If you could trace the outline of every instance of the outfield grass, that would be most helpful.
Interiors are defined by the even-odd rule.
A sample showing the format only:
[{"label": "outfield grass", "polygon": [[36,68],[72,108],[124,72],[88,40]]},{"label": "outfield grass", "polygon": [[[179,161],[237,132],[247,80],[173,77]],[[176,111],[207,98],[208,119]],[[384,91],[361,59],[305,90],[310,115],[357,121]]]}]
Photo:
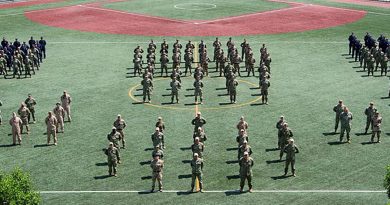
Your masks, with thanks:
[{"label": "outfield grass", "polygon": [[[225,178],[238,173],[238,164],[226,164],[226,160],[236,160],[236,152],[225,149],[235,147],[236,125],[240,116],[244,115],[249,123],[250,144],[254,150],[254,190],[381,190],[386,166],[389,162],[388,152],[390,120],[389,99],[380,99],[387,96],[389,77],[363,77],[358,67],[343,55],[347,50],[347,37],[353,30],[361,39],[367,30],[377,37],[381,33],[390,34],[390,29],[382,26],[389,22],[390,16],[368,15],[358,22],[338,27],[306,32],[271,35],[234,37],[236,44],[246,37],[255,50],[256,57],[261,43],[266,43],[272,56],[272,73],[269,105],[244,106],[229,109],[229,105],[219,106],[219,102],[228,102],[227,96],[216,96],[224,91],[214,89],[221,87],[224,81],[218,78],[205,78],[206,103],[198,107],[208,122],[206,129],[209,139],[206,143],[204,178],[205,190],[238,190],[239,180]],[[95,34],[84,32],[70,31],[38,25],[20,15],[0,18],[0,24],[8,29],[1,34],[9,39],[16,37],[25,41],[31,36],[44,36],[48,42],[48,57],[33,79],[11,80],[0,79],[0,97],[4,104],[1,108],[5,120],[9,120],[11,112],[16,111],[20,102],[31,92],[38,102],[36,115],[39,123],[32,125],[31,136],[23,135],[24,143],[21,147],[0,147],[2,169],[7,171],[18,165],[30,172],[38,191],[63,190],[146,190],[151,188],[151,179],[142,181],[141,177],[150,175],[150,167],[139,163],[151,159],[150,152],[143,149],[152,147],[150,137],[157,117],[162,116],[167,125],[164,179],[164,190],[189,190],[191,179],[179,179],[178,175],[190,174],[190,166],[181,161],[191,159],[191,151],[179,149],[192,145],[191,123],[196,107],[183,105],[192,102],[193,98],[183,96],[192,92],[184,90],[191,87],[192,78],[183,78],[182,101],[180,105],[172,105],[185,110],[165,109],[161,102],[169,102],[169,97],[160,96],[168,93],[168,80],[156,81],[157,88],[152,97],[152,102],[164,108],[158,108],[135,103],[128,95],[129,90],[140,83],[140,78],[130,78],[132,49],[138,44],[145,48],[149,38],[137,36]],[[236,204],[241,202],[258,204],[386,204],[386,195],[379,193],[366,194],[350,193],[282,193],[258,193],[228,196],[224,193],[212,193],[185,195],[170,193],[144,195],[136,193],[116,194],[43,194],[43,204],[143,204],[147,203],[160,204]],[[284,163],[266,163],[278,158],[278,152],[265,150],[276,147],[276,133],[275,124],[281,114],[285,115],[302,151],[297,157],[297,178],[277,179],[272,178],[283,174]],[[68,90],[73,99],[73,124],[66,123],[65,134],[59,134],[59,145],[55,147],[34,147],[46,143],[44,120],[46,113],[54,107],[64,89]],[[107,160],[101,149],[107,146],[106,136],[119,112],[129,125],[126,129],[128,148],[122,152],[123,163],[119,168],[119,178],[104,178],[108,168],[100,165]],[[338,140],[338,135],[323,135],[333,131],[334,116],[332,108],[341,98],[354,114],[352,144],[334,145],[327,144]],[[364,109],[373,100],[384,118],[382,144],[366,145],[360,144],[369,141],[369,135],[355,135],[362,132],[365,124]],[[258,91],[247,84],[239,83],[238,103],[254,100]],[[0,145],[11,144],[10,126],[3,124],[0,128]],[[194,41],[206,40],[210,48],[214,37],[190,37]],[[250,77],[239,79],[257,84],[258,78]],[[165,37],[171,45],[176,37]],[[184,43],[189,37],[177,37]],[[206,110],[212,107],[224,108],[217,110]],[[155,37],[154,41],[159,42],[163,39]],[[226,42],[228,38],[221,38],[222,43]]]},{"label": "outfield grass", "polygon": [[250,13],[254,13],[283,8],[287,8],[288,4],[285,3],[273,2],[262,0],[250,0],[244,1],[222,0],[204,1],[178,0],[167,1],[159,0],[160,1],[152,0],[147,0],[145,1],[137,0],[135,1],[127,1],[110,3],[103,5],[107,8],[131,12],[171,18],[178,19],[200,20],[213,19],[230,16],[235,16]]}]

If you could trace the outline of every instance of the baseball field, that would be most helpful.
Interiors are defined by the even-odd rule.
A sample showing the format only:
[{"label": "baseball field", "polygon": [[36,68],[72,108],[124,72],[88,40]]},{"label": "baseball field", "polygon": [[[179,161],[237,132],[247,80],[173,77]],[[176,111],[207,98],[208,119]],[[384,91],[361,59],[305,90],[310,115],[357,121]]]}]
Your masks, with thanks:
[{"label": "baseball field", "polygon": [[[47,56],[40,68],[31,78],[0,79],[0,95],[3,123],[0,127],[0,169],[7,172],[17,166],[30,173],[32,180],[42,197],[42,204],[300,204],[387,204],[388,200],[383,185],[385,167],[389,164],[390,120],[389,76],[380,76],[380,70],[370,77],[348,53],[348,37],[353,31],[361,41],[368,31],[376,40],[381,34],[390,37],[390,19],[389,2],[354,1],[296,0],[292,1],[270,0],[249,0],[245,1],[219,0],[206,1],[174,0],[33,0],[0,4],[0,36],[12,42],[15,38],[27,42],[32,35],[36,40],[42,36],[47,42]],[[142,103],[141,77],[133,76],[133,50],[139,44],[145,51],[151,38],[157,43],[157,53],[164,38],[169,44],[169,59],[172,55],[172,45],[177,38],[184,45],[190,40],[197,44],[202,40],[206,43],[212,59],[212,44],[217,36],[222,43],[222,48],[226,50],[226,42],[230,36],[238,47],[246,39],[252,47],[258,68],[261,44],[265,43],[272,59],[268,106],[261,103],[258,73],[253,77],[238,77],[237,104],[231,104],[225,88],[225,79],[215,72],[215,63],[210,61],[209,76],[204,78],[204,104],[194,104],[193,76],[182,76],[182,88],[179,92],[180,104],[170,104],[170,78],[160,77],[160,65],[156,66],[156,75],[150,103]],[[205,143],[203,179],[205,193],[189,193],[191,181],[191,168],[188,162],[193,156],[189,148],[193,142],[191,121],[199,110],[207,121],[205,128],[208,139]],[[249,124],[249,143],[253,150],[253,193],[239,193],[239,165],[234,162],[237,158],[236,125],[242,115]],[[151,169],[147,161],[151,159],[151,137],[158,116],[163,118],[166,127],[164,156],[165,166],[163,174],[164,193],[151,193]],[[65,132],[58,134],[58,146],[46,146],[46,132],[45,117],[55,106],[65,89],[72,97],[72,123],[65,123]],[[285,116],[300,152],[296,157],[296,177],[283,177],[285,162],[278,159],[276,123],[281,115]],[[102,150],[108,146],[107,138],[117,114],[121,114],[127,124],[125,131],[127,147],[120,151],[122,162],[118,168],[118,177],[107,177],[107,157]],[[31,134],[23,134],[22,146],[12,146],[11,128],[8,121],[29,93],[37,100],[36,110],[37,124],[30,124]],[[334,134],[334,107],[341,98],[353,114],[351,137],[351,143],[338,143],[339,133]],[[369,143],[371,134],[363,135],[366,119],[364,111],[372,101],[383,117],[381,143]]]}]

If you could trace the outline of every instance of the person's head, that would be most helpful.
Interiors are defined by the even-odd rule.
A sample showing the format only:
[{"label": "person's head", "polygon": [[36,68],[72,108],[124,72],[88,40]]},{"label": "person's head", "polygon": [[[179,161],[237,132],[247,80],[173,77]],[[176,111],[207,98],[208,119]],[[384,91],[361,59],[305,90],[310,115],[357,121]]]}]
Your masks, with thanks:
[{"label": "person's head", "polygon": [[157,145],[153,148],[157,151],[161,150],[160,149],[160,146],[158,145]]},{"label": "person's head", "polygon": [[194,153],[193,157],[194,159],[198,159],[199,155],[196,153]]},{"label": "person's head", "polygon": [[200,133],[202,132],[202,128],[200,127],[199,126],[197,130],[199,134]]},{"label": "person's head", "polygon": [[292,138],[291,137],[288,141],[289,144],[293,144],[294,143],[294,139]]},{"label": "person's head", "polygon": [[113,148],[114,144],[113,146],[113,142],[109,142],[109,148]]},{"label": "person's head", "polygon": [[67,93],[67,91],[65,89],[63,92],[63,95],[66,95]]},{"label": "person's head", "polygon": [[243,156],[245,160],[246,159],[249,157],[249,153],[248,152],[244,152]]},{"label": "person's head", "polygon": [[52,115],[52,111],[49,111],[48,114],[49,117],[53,116]]},{"label": "person's head", "polygon": [[197,137],[194,139],[195,143],[195,144],[199,144],[200,140],[199,137]]},{"label": "person's head", "polygon": [[342,102],[344,101],[340,100],[337,102],[341,105],[344,103]]},{"label": "person's head", "polygon": [[240,119],[240,121],[244,121],[244,116],[241,116]]},{"label": "person's head", "polygon": [[162,117],[158,117],[158,121],[161,122],[162,121]]},{"label": "person's head", "polygon": [[117,116],[117,119],[121,119],[121,115],[119,113]]},{"label": "person's head", "polygon": [[240,135],[243,135],[245,132],[245,130],[243,129],[240,130]]},{"label": "person's head", "polygon": [[372,108],[374,105],[374,103],[372,102],[370,102],[369,106]]},{"label": "person's head", "polygon": [[21,102],[21,105],[19,106],[24,107],[26,106],[24,102]]},{"label": "person's head", "polygon": [[30,39],[33,40],[33,36],[32,35]]},{"label": "person's head", "polygon": [[201,112],[197,112],[197,117],[200,117],[201,116]]},{"label": "person's head", "polygon": [[155,129],[156,134],[157,133],[159,132],[159,128],[157,126]]},{"label": "person's head", "polygon": [[17,116],[15,112],[13,112],[12,115],[12,117],[16,117]]},{"label": "person's head", "polygon": [[343,110],[343,111],[347,113],[348,111],[349,113],[349,111],[348,107],[345,106]]},{"label": "person's head", "polygon": [[160,159],[160,155],[159,154],[155,154],[153,157],[154,160],[156,160]]},{"label": "person's head", "polygon": [[244,147],[245,145],[246,147],[248,143],[245,139],[243,142]]},{"label": "person's head", "polygon": [[28,94],[28,98],[31,99],[32,97],[32,95],[30,94]]},{"label": "person's head", "polygon": [[284,116],[282,116],[284,115],[280,116],[280,120],[284,121],[282,120],[284,120]]},{"label": "person's head", "polygon": [[60,106],[60,102],[57,102],[56,105],[56,107],[59,107]]},{"label": "person's head", "polygon": [[113,126],[112,128],[112,132],[116,132],[116,127]]},{"label": "person's head", "polygon": [[287,128],[288,127],[288,123],[284,123],[283,126],[283,127]]}]

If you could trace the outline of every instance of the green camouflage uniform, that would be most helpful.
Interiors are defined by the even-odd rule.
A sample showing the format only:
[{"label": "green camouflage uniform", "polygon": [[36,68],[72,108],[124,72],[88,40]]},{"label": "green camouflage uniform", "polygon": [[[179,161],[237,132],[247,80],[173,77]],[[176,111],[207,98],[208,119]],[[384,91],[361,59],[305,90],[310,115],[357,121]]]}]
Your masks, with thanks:
[{"label": "green camouflage uniform", "polygon": [[114,147],[118,149],[119,151],[120,146],[119,144],[122,138],[121,139],[121,134],[119,132],[115,131],[112,132],[107,135],[107,137],[108,141],[113,143]]},{"label": "green camouflage uniform", "polygon": [[171,82],[170,85],[172,90],[171,91],[171,102],[172,104],[175,96],[176,98],[176,102],[179,103],[178,92],[180,88],[181,90],[181,83],[177,80],[175,80]]},{"label": "green camouflage uniform", "polygon": [[289,143],[284,147],[284,151],[286,154],[285,174],[286,176],[287,174],[289,165],[291,164],[292,173],[295,177],[295,153],[299,153],[299,150],[297,146],[293,143]]},{"label": "green camouflage uniform", "polygon": [[254,164],[254,160],[250,157],[248,155],[248,157],[246,160],[245,157],[244,157],[239,160],[240,170],[240,189],[242,190],[245,184],[245,180],[249,181],[248,182],[249,189],[252,189],[252,168]]},{"label": "green camouflage uniform", "polygon": [[154,132],[151,136],[152,141],[153,143],[153,147],[159,146],[161,148],[159,149],[164,149],[164,134],[161,132]]},{"label": "green camouflage uniform", "polygon": [[159,187],[160,192],[162,189],[163,184],[162,183],[162,179],[163,175],[162,174],[164,165],[164,161],[160,159],[153,159],[150,165],[150,166],[152,169],[152,192],[155,188],[156,179],[157,180]]},{"label": "green camouflage uniform", "polygon": [[203,171],[202,173],[203,165],[203,160],[200,158],[196,159],[193,159],[190,164],[191,164],[192,170],[192,179],[191,186],[192,190],[194,189],[196,177],[197,177],[199,181],[199,185],[201,190],[203,189]]},{"label": "green camouflage uniform", "polygon": [[282,131],[281,138],[281,145],[280,156],[280,160],[282,159],[284,152],[283,148],[288,144],[288,140],[293,137],[293,134],[291,129],[287,127],[283,127],[281,133]]},{"label": "green camouflage uniform", "polygon": [[245,146],[244,144],[240,146],[238,150],[238,160],[239,160],[244,156],[244,152],[248,152],[249,156],[251,156],[253,152],[252,151],[251,146],[247,145]]},{"label": "green camouflage uniform", "polygon": [[347,133],[347,140],[350,141],[350,140],[351,122],[353,118],[353,116],[351,112],[342,112],[340,115],[341,128],[340,137],[340,142],[342,142],[344,135],[345,130]]},{"label": "green camouflage uniform", "polygon": [[195,126],[194,128],[194,132],[196,132],[197,131],[199,127],[203,127],[204,124],[206,124],[206,120],[202,117],[196,117],[192,120],[191,124]]},{"label": "green camouflage uniform", "polygon": [[141,82],[141,84],[143,87],[143,101],[144,103],[146,99],[146,95],[148,98],[149,103],[150,101],[150,94],[152,90],[153,86],[153,84],[151,80],[147,78],[145,79]]},{"label": "green camouflage uniform", "polygon": [[369,106],[371,107],[367,107],[364,112],[364,113],[366,116],[366,121],[365,134],[367,134],[367,132],[371,124],[371,129],[372,127],[372,119],[374,115],[374,114],[377,110],[376,108],[372,106],[373,107]]},{"label": "green camouflage uniform", "polygon": [[191,147],[191,149],[193,153],[193,154],[197,153],[199,157],[199,158],[203,158],[203,154],[202,154],[204,150],[204,144],[200,142],[198,144],[194,143]]},{"label": "green camouflage uniform", "polygon": [[35,99],[33,98],[29,99],[31,98],[27,98],[25,101],[26,106],[30,111],[30,115],[28,115],[28,122],[30,122],[30,117],[32,117],[34,122],[35,122],[35,107],[33,107],[37,104]]},{"label": "green camouflage uniform", "polygon": [[118,162],[120,159],[120,155],[118,149],[114,147],[113,147],[105,150],[105,153],[107,156],[109,171],[109,175],[113,175],[112,174],[116,175],[117,171],[117,166]]},{"label": "green camouflage uniform", "polygon": [[237,93],[236,92],[236,88],[238,85],[238,81],[236,79],[232,78],[229,82],[228,84],[228,88],[230,97],[230,102],[232,103],[236,103],[236,97]]},{"label": "green camouflage uniform", "polygon": [[194,92],[195,97],[195,101],[196,103],[199,95],[200,98],[200,100],[201,104],[203,100],[203,96],[202,93],[203,95],[202,89],[204,85],[202,81],[201,80],[196,80],[193,84],[194,89],[195,87],[195,94]]},{"label": "green camouflage uniform", "polygon": [[344,106],[343,104],[337,104],[337,105],[333,107],[333,111],[336,113],[335,122],[335,133],[337,130],[339,125],[340,115],[343,112]]},{"label": "green camouflage uniform", "polygon": [[382,121],[382,117],[380,116],[378,115],[380,114],[375,114],[372,119],[372,133],[371,142],[375,141],[374,140],[375,135],[377,135],[377,142],[380,142],[381,126]]}]

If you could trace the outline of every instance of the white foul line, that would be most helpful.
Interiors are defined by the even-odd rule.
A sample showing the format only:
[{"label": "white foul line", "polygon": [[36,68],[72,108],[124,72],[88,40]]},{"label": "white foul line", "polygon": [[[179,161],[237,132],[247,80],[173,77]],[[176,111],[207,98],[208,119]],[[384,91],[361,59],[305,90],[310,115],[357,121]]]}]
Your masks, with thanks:
[{"label": "white foul line", "polygon": [[196,24],[205,24],[214,22],[225,21],[233,19],[242,18],[252,16],[262,15],[272,13],[281,12],[289,10],[298,9],[296,8],[301,8],[306,7],[311,5],[307,4],[303,4],[303,5],[286,8],[274,10],[262,12],[253,13],[236,16],[234,16],[223,18],[206,21],[197,22]]},{"label": "white foul line", "polygon": [[102,8],[96,7],[87,6],[83,5],[77,5],[84,8],[99,10],[104,11],[117,13],[130,15],[137,16],[146,17],[148,18],[161,20],[174,22],[178,23],[193,24],[195,23],[187,21],[181,20],[179,20],[167,18],[161,18],[156,16],[152,16],[135,13],[132,13],[116,10]]},{"label": "white foul line", "polygon": [[[386,191],[382,190],[253,190],[254,193],[386,193]],[[91,193],[146,193],[150,191],[148,190],[143,190],[139,191],[133,190],[127,190],[105,191],[94,191],[91,190],[87,191],[39,191],[40,194],[70,194]],[[210,190],[208,191],[206,190],[203,192],[208,193],[235,193],[240,191],[238,190]],[[184,193],[189,192],[188,190],[163,190],[163,193]]]}]

